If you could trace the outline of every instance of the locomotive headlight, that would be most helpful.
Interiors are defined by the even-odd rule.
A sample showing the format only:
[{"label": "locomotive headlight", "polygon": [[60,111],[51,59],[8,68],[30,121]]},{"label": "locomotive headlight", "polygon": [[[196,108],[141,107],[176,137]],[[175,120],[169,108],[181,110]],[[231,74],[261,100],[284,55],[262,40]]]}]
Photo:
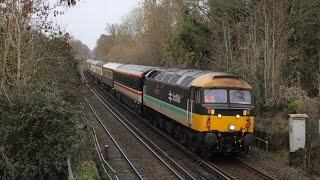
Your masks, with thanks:
[{"label": "locomotive headlight", "polygon": [[237,113],[236,118],[239,119],[240,117],[239,113],[238,115]]},{"label": "locomotive headlight", "polygon": [[235,131],[236,127],[236,126],[232,124],[230,125],[229,126],[229,130],[234,131]]},{"label": "locomotive headlight", "polygon": [[218,114],[218,118],[221,118],[223,116],[220,114]]}]

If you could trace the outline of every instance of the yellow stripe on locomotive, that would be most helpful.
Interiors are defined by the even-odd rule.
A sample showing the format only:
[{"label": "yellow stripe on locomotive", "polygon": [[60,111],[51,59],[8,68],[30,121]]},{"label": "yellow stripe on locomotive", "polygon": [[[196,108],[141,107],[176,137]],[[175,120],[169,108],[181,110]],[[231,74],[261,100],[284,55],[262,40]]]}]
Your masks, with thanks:
[{"label": "yellow stripe on locomotive", "polygon": [[214,131],[220,132],[223,133],[228,132],[232,132],[253,133],[254,121],[254,117],[252,116],[230,116],[206,115],[202,115],[193,113],[192,124],[191,128],[199,132]]}]

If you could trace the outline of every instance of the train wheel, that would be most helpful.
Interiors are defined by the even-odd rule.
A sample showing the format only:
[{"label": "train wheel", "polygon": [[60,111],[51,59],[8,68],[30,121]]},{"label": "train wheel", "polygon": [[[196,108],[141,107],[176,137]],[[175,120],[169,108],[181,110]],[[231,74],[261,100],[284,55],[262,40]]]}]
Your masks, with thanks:
[{"label": "train wheel", "polygon": [[181,131],[180,135],[181,135],[179,139],[181,140],[179,142],[182,144],[187,145],[189,141],[189,137],[188,134],[181,129]]},{"label": "train wheel", "polygon": [[158,121],[155,117],[152,121],[152,123],[155,127],[159,127],[158,122]]},{"label": "train wheel", "polygon": [[177,124],[174,128],[174,138],[178,140],[179,141],[180,141],[181,135],[181,127],[178,125]]},{"label": "train wheel", "polygon": [[143,108],[139,105],[137,105],[137,109],[138,113],[141,117],[144,117]]}]

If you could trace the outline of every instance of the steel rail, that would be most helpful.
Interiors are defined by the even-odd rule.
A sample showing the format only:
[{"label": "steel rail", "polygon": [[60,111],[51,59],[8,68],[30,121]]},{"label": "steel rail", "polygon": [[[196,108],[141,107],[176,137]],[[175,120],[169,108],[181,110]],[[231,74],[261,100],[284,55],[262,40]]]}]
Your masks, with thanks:
[{"label": "steel rail", "polygon": [[112,179],[108,171],[105,166],[106,165],[112,171],[112,175],[114,176],[116,180],[119,180],[117,173],[113,168],[105,159],[102,153],[96,133],[94,126],[92,125],[91,124],[85,116],[85,115],[81,110],[83,117],[91,127],[93,131],[93,134],[91,131],[90,133],[92,136],[94,143],[96,151],[100,160],[101,165],[103,170],[110,180],[112,180]]},{"label": "steel rail", "polygon": [[134,166],[127,156],[121,148],[115,139],[109,131],[105,126],[100,118],[93,108],[92,106],[86,98],[85,99],[85,100],[88,105],[90,109],[98,120],[104,129],[118,149],[122,155],[126,160],[131,168],[138,177],[139,179],[143,180],[142,176],[140,174]]},{"label": "steel rail", "polygon": [[[180,179],[186,179],[179,174],[164,160],[142,139],[139,136],[139,135],[142,137],[154,148],[164,156],[179,169],[188,177],[193,180],[197,179],[170,157],[158,146],[152,141],[143,133],[137,128],[125,117],[118,111],[107,101],[105,99],[102,95],[99,96],[98,93],[87,84],[86,83],[87,86],[90,90],[100,101],[119,121],[138,139],[161,161],[164,165]],[[131,128],[126,124],[127,122],[131,127]],[[135,130],[133,132],[132,128],[133,129]],[[126,123],[123,121],[124,119]]]},{"label": "steel rail", "polygon": [[101,155],[99,151],[98,145],[95,143],[97,142],[94,143],[96,151],[100,160],[100,161],[102,168],[107,176],[108,176],[109,179],[112,180],[112,179],[105,166],[104,167],[104,163],[102,159]]},{"label": "steel rail", "polygon": [[270,180],[274,180],[277,178],[272,177],[272,176],[257,169],[246,163],[245,163],[242,161],[238,159],[237,159],[240,164],[246,168],[254,172],[255,173],[259,174],[263,179]]},{"label": "steel rail", "polygon": [[116,180],[117,178],[118,180],[117,173],[112,167],[105,159],[102,153],[101,146],[100,148],[99,142],[97,138],[96,133],[94,133],[93,137],[96,143],[100,154],[102,159],[103,163],[107,165],[108,167],[112,172],[112,174],[116,176]]},{"label": "steel rail", "polygon": [[[182,151],[188,155],[189,157],[193,158],[196,162],[200,163],[199,167],[202,164],[208,168],[214,171],[221,179],[228,180],[233,180],[237,179],[213,163],[209,161],[201,159],[201,158],[195,155],[183,146],[175,141],[175,140],[157,128],[155,127],[146,120],[143,118],[137,115],[136,112],[126,106],[121,103],[119,103],[120,105],[129,111],[136,117],[145,123],[151,128],[159,134],[164,137],[170,142],[177,147]],[[108,97],[110,97],[114,100],[117,101],[119,101],[118,100],[111,96]],[[105,99],[104,97],[101,98]]]}]

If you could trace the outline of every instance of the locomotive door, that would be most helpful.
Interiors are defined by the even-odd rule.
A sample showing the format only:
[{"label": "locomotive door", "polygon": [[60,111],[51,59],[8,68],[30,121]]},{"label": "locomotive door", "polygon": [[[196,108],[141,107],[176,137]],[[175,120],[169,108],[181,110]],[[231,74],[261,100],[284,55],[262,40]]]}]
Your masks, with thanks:
[{"label": "locomotive door", "polygon": [[194,106],[194,102],[193,98],[194,90],[195,89],[191,88],[191,92],[190,97],[187,101],[187,116],[188,126],[191,127],[192,123],[192,119]]}]

